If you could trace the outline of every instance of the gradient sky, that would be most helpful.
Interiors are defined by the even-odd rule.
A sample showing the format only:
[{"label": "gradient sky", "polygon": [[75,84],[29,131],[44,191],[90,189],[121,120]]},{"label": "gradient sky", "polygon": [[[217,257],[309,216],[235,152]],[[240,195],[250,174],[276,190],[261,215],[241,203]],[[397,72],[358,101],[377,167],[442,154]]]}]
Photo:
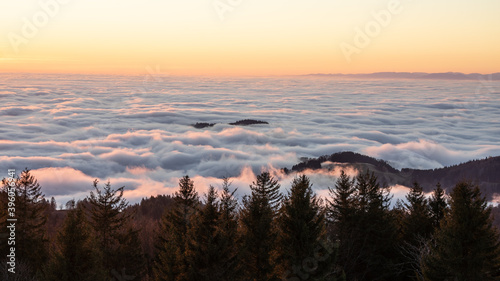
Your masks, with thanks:
[{"label": "gradient sky", "polygon": [[[355,45],[356,28],[363,30],[374,20],[373,13],[388,9],[391,0],[311,0],[195,0],[66,0],[60,3],[55,0],[22,0],[16,1],[0,0],[0,72],[41,72],[128,74],[143,75],[147,68],[160,69],[163,74],[184,75],[269,75],[323,73],[361,73],[382,71],[443,72],[448,71],[490,73],[500,71],[500,1],[494,0],[441,0],[392,0],[400,4],[401,13],[391,14],[390,22],[378,30],[374,30],[369,42],[363,46]],[[340,48],[343,43],[358,48],[348,61]],[[233,5],[232,10],[223,13],[223,20],[213,4]],[[48,14],[42,3],[51,3]],[[31,23],[37,27],[36,32],[26,27]]]}]

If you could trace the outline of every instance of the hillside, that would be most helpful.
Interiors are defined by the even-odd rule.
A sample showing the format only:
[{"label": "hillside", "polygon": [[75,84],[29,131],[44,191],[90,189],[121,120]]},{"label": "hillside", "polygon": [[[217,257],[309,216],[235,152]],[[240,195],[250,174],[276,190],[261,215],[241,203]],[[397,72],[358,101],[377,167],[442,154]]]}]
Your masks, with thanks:
[{"label": "hillside", "polygon": [[284,169],[287,173],[291,171],[300,172],[306,169],[332,169],[339,166],[344,167],[352,167],[362,171],[370,170],[376,174],[382,184],[392,185],[397,184],[409,186],[416,181],[422,185],[425,191],[431,191],[439,181],[445,190],[450,188],[458,181],[463,179],[470,180],[480,185],[483,192],[490,200],[494,193],[500,193],[500,156],[478,160],[474,160],[457,165],[436,169],[422,170],[405,168],[400,171],[390,166],[387,162],[364,155],[352,152],[340,152],[327,156],[323,156],[311,159],[307,159],[293,166],[290,170]]}]

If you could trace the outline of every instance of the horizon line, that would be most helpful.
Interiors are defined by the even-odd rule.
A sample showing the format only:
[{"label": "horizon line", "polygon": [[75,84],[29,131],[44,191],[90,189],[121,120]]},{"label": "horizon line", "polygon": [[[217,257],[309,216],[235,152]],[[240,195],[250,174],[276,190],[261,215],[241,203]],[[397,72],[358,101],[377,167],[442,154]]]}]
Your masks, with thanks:
[{"label": "horizon line", "polygon": [[[454,71],[440,72],[404,71],[376,71],[374,72],[344,73],[325,73],[321,72],[315,73],[291,74],[232,74],[207,74],[209,73],[201,74],[177,74],[166,72],[162,72],[154,74],[160,77],[166,77],[170,76],[175,77],[261,77],[259,78],[268,77],[292,77],[315,76],[353,76],[385,74],[389,75],[393,74],[396,75],[400,74],[415,75],[434,75],[438,74],[442,75],[446,74],[451,75],[463,75],[467,76],[474,75],[488,76],[493,75],[500,75],[500,71],[496,72],[486,73],[473,72],[467,73]],[[147,73],[121,73],[77,72],[44,72],[22,71],[0,71],[0,75],[71,75],[94,76],[103,76],[132,77],[150,75]],[[500,80],[499,76],[494,80]],[[446,80],[446,77],[441,79]]]}]

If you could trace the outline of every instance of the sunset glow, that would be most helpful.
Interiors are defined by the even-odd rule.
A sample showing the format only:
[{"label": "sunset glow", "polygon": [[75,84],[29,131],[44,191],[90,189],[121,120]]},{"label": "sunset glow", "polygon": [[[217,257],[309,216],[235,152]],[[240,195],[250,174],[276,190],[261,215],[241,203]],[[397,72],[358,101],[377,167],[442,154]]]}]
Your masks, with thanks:
[{"label": "sunset glow", "polygon": [[[147,67],[158,67],[167,74],[176,75],[278,75],[320,73],[362,73],[384,71],[491,73],[497,71],[500,64],[500,21],[498,16],[500,2],[486,0],[474,1],[411,1],[407,0],[353,1],[300,1],[296,0],[252,1],[178,1],[138,0],[107,1],[42,0],[38,1],[2,1],[0,12],[1,23],[0,32],[0,72],[143,74]],[[351,48],[348,53],[342,46]]]},{"label": "sunset glow", "polygon": [[500,44],[500,1],[496,0],[145,0],[0,0],[0,280],[73,281],[127,280],[131,281],[298,280],[497,280],[500,276]]}]

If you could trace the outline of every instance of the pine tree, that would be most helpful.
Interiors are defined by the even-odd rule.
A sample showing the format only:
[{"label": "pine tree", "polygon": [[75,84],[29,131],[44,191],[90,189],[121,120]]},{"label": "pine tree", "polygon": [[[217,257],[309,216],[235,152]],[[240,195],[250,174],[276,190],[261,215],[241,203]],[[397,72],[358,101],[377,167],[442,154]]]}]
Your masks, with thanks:
[{"label": "pine tree", "polygon": [[179,180],[179,191],[174,194],[175,205],[163,215],[160,222],[160,226],[159,241],[157,247],[158,252],[153,270],[155,280],[188,280],[188,272],[189,266],[186,254],[186,239],[188,230],[191,226],[192,216],[194,214],[199,203],[199,199],[194,187],[194,183],[187,175]]},{"label": "pine tree", "polygon": [[220,237],[220,245],[219,249],[221,258],[218,262],[219,271],[221,271],[220,280],[227,281],[237,280],[240,275],[238,261],[238,215],[237,211],[238,203],[234,195],[237,189],[236,189],[231,192],[229,188],[231,184],[228,178],[224,178],[222,188],[219,205],[219,211],[218,226],[217,230]]},{"label": "pine tree", "polygon": [[257,182],[254,182],[250,187],[252,191],[251,196],[243,198],[243,208],[241,212],[240,223],[241,227],[240,232],[242,247],[242,255],[241,262],[245,280],[272,280],[275,278],[271,255],[276,238],[276,230],[273,224],[281,196],[279,192],[280,185],[267,171],[257,177]]},{"label": "pine tree", "polygon": [[193,216],[192,225],[188,232],[187,247],[186,254],[189,265],[189,279],[194,281],[198,280],[215,281],[220,280],[223,273],[218,267],[218,263],[222,257],[220,250],[221,238],[218,231],[218,219],[220,215],[218,209],[217,194],[214,187],[210,185],[204,204],[198,213]]},{"label": "pine tree", "polygon": [[325,219],[325,214],[312,190],[310,180],[304,175],[293,180],[291,188],[282,205],[278,220],[278,226],[280,230],[277,242],[278,264],[277,275],[286,280],[292,277],[311,280],[323,280],[328,276],[328,280],[336,280],[330,275],[334,268],[330,265],[333,265],[335,252],[331,248],[323,246],[326,244]]},{"label": "pine tree", "polygon": [[130,280],[142,280],[141,277],[145,274],[146,268],[145,269],[146,263],[145,256],[142,248],[140,244],[139,234],[139,229],[134,226],[129,220],[122,229],[117,234],[117,238],[120,244],[120,246],[116,253],[117,256],[122,257],[111,272],[115,279]]},{"label": "pine tree", "polygon": [[[6,257],[9,253],[10,246],[8,243],[8,239],[10,235],[7,229],[8,207],[9,209],[8,203],[8,199],[9,185],[6,179],[1,180],[3,184],[0,190],[0,235],[0,277],[4,277],[1,280],[8,278],[8,274],[11,274],[7,270],[8,267]],[[11,194],[15,194],[14,190]]]},{"label": "pine tree", "polygon": [[356,218],[355,218],[357,210],[354,183],[354,179],[352,179],[342,170],[340,175],[335,184],[335,188],[329,188],[329,192],[331,199],[327,201],[328,205],[329,219],[330,217],[332,227],[331,240],[338,242],[338,260],[339,264],[342,269],[346,268],[348,270],[352,263],[350,263],[355,257],[355,253],[352,248],[353,247],[352,238],[356,231]]},{"label": "pine tree", "polygon": [[76,208],[76,204],[75,199],[70,199],[72,200],[67,201],[65,205],[66,209],[70,210]]},{"label": "pine tree", "polygon": [[264,172],[257,176],[257,181],[252,183],[251,187],[252,193],[255,193],[255,195],[265,198],[268,202],[274,212],[277,212],[283,196],[280,192],[280,185],[277,180],[274,179],[269,172]]},{"label": "pine tree", "polygon": [[387,189],[380,187],[374,174],[367,171],[366,173],[357,175],[355,187],[356,191],[355,198],[356,213],[354,217],[354,224],[351,241],[352,260],[348,261],[347,265],[344,269],[348,280],[385,280],[393,278],[395,274],[396,247],[395,243],[396,237],[396,225],[389,208],[391,198]]},{"label": "pine tree", "polygon": [[429,204],[424,194],[421,186],[416,181],[406,196],[407,201],[404,205],[408,213],[404,221],[403,228],[405,239],[408,243],[414,245],[423,238],[426,239],[432,234],[433,230],[431,215]]},{"label": "pine tree", "polygon": [[56,211],[57,205],[57,203],[54,197],[51,197],[50,205],[51,211]]},{"label": "pine tree", "polygon": [[100,263],[101,259],[97,250],[97,246],[91,230],[91,227],[87,221],[82,207],[77,207],[69,210],[61,230],[57,237],[57,245],[55,255],[50,264],[47,280],[59,280],[63,281],[68,280],[79,280],[83,281],[106,280],[103,275],[103,270]]},{"label": "pine tree", "polygon": [[481,194],[479,187],[469,182],[458,182],[450,194],[450,210],[445,215],[440,228],[435,235],[435,239],[429,243],[429,251],[422,261],[422,271],[425,280],[455,280],[459,281],[472,280],[498,280],[498,273],[500,266],[500,248],[498,231],[492,226],[491,207],[487,207],[487,201]]},{"label": "pine tree", "polygon": [[439,182],[433,192],[431,199],[429,200],[429,204],[431,212],[432,224],[434,228],[439,228],[441,220],[443,219],[445,212],[447,208],[447,204],[445,196],[444,191],[441,187],[440,183]]},{"label": "pine tree", "polygon": [[[98,187],[98,182],[96,179],[93,183],[94,189],[87,198],[90,217],[90,222],[93,228],[95,236],[97,240],[102,259],[101,262],[108,279],[115,278],[118,273],[126,276],[130,280],[137,280],[141,270],[138,270],[137,265],[126,264],[127,260],[133,260],[137,254],[140,246],[137,240],[133,241],[137,231],[130,231],[130,226],[132,215],[126,209],[128,205],[127,201],[123,197],[124,186],[113,190],[109,181],[104,186],[102,190]],[[132,251],[131,247],[136,249]]]},{"label": "pine tree", "polygon": [[433,232],[432,220],[428,201],[424,194],[421,186],[416,181],[406,196],[406,203],[404,203],[404,208],[406,211],[402,219],[402,238],[400,250],[402,254],[401,259],[402,263],[400,277],[401,280],[416,280],[417,276],[420,275],[419,270],[420,257],[422,247],[427,241]]},{"label": "pine tree", "polygon": [[[44,196],[41,191],[41,187],[33,175],[31,175],[30,170],[26,168],[15,181],[15,203],[16,233],[15,245],[16,251],[17,263],[25,265],[27,271],[31,272],[32,276],[42,276],[42,274],[49,256],[48,248],[47,227],[46,229],[47,217],[47,206],[45,202]],[[4,186],[3,189],[5,193],[8,189],[8,183],[5,179],[3,182]],[[1,224],[5,225],[3,219]],[[6,218],[7,213],[2,217]],[[1,246],[8,245],[6,243]],[[3,197],[6,197],[6,192]]]}]

